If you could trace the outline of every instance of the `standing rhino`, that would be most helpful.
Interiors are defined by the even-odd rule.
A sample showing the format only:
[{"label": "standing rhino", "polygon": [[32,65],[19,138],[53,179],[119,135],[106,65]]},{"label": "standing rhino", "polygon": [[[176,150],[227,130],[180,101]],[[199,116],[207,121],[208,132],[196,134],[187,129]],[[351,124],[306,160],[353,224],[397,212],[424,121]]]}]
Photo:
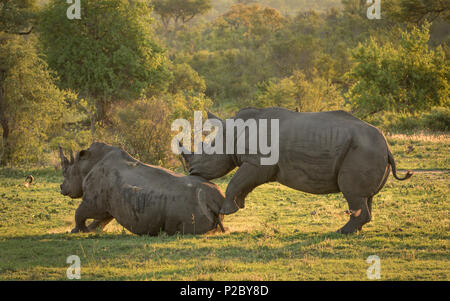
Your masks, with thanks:
[{"label": "standing rhino", "polygon": [[[273,165],[261,165],[260,160],[264,156],[258,147],[257,154],[226,154],[191,154],[186,150],[181,150],[191,175],[199,175],[209,180],[223,176],[238,166],[239,168],[231,180],[226,191],[226,198],[220,213],[231,214],[244,207],[245,198],[254,188],[265,183],[275,181],[297,190],[314,194],[325,194],[342,192],[348,203],[351,215],[349,222],[337,231],[346,234],[361,230],[363,225],[370,221],[372,216],[372,199],[382,188],[386,182],[391,169],[396,180],[406,180],[413,174],[409,171],[404,178],[397,177],[395,162],[384,135],[376,128],[358,119],[345,111],[337,111],[313,113],[299,113],[280,108],[268,108],[262,109],[248,108],[238,112],[231,120],[256,120],[258,133],[251,133],[261,139],[259,121],[266,119],[269,125],[273,119],[279,120],[279,161]],[[222,120],[224,146],[228,143],[225,122]],[[248,128],[241,132],[247,142],[250,140]],[[270,126],[267,131],[267,141],[271,141],[271,131]],[[221,119],[208,112],[209,119]],[[207,146],[214,146],[215,139]],[[234,136],[235,147],[237,138],[239,134]]]},{"label": "standing rhino", "polygon": [[[64,182],[61,186],[61,193],[72,198],[78,198],[82,197],[82,201],[75,214],[75,221],[76,225],[72,233],[93,231],[97,228],[104,228],[114,217],[123,227],[136,234],[158,235],[162,230],[171,236],[177,232],[184,234],[202,234],[217,228],[218,223],[223,230],[221,222],[223,216],[218,214],[224,200],[224,196],[217,186],[197,176],[184,176],[159,167],[144,164],[135,159],[122,149],[102,143],[94,143],[86,150],[79,151],[75,159],[70,151],[70,161],[64,157],[63,150],[59,148],[64,178]],[[87,219],[95,219],[87,228],[85,223]]]}]

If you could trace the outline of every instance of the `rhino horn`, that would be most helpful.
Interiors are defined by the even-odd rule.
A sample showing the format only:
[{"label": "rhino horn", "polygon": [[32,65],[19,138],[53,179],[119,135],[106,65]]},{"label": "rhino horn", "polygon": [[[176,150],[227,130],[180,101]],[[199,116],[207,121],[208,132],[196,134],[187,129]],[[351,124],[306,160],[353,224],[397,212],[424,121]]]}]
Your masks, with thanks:
[{"label": "rhino horn", "polygon": [[64,155],[62,147],[59,145],[58,144],[60,158],[61,160],[61,165],[63,169],[67,167],[69,165],[69,161],[68,160]]},{"label": "rhino horn", "polygon": [[214,119],[221,120],[221,119],[212,113],[211,112],[207,112],[208,119]]},{"label": "rhino horn", "polygon": [[74,158],[73,153],[71,148],[70,153],[70,164],[73,164],[74,162]]},{"label": "rhino horn", "polygon": [[181,143],[182,142],[178,141],[178,146],[180,150],[182,156],[188,163],[189,161],[189,160],[191,156],[191,152],[185,148],[184,147]]}]

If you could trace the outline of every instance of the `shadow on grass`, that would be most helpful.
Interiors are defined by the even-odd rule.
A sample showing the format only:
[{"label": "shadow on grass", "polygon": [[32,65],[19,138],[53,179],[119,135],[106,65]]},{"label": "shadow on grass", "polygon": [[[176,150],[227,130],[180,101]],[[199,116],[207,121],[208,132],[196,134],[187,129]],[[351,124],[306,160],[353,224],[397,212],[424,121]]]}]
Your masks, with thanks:
[{"label": "shadow on grass", "polygon": [[[389,249],[395,253],[407,249],[416,250],[414,244],[408,247],[403,244],[403,239],[408,239],[411,235],[402,233],[390,234],[385,233],[346,235],[335,233],[298,233],[276,236],[268,236],[260,232],[252,233],[244,232],[207,235],[196,235],[174,236],[161,235],[156,237],[106,233],[73,235],[74,234],[49,234],[12,237],[0,237],[3,246],[0,250],[0,257],[7,260],[4,256],[21,257],[29,255],[33,257],[59,255],[76,250],[99,259],[106,258],[110,261],[120,260],[126,257],[133,261],[141,259],[145,260],[162,259],[167,261],[215,259],[224,260],[236,260],[242,262],[268,262],[281,259],[300,258],[307,256],[332,259],[351,258],[351,253],[358,252],[363,250],[370,251],[382,248],[383,244],[389,244]],[[427,234],[426,239],[446,239],[435,234]],[[396,239],[386,241],[387,237]]]}]

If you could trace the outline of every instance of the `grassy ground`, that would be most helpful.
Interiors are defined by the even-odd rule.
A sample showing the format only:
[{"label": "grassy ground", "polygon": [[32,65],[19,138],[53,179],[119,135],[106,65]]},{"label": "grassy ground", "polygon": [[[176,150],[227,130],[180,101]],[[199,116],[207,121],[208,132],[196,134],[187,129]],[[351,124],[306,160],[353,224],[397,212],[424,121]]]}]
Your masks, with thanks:
[{"label": "grassy ground", "polygon": [[[74,211],[81,200],[72,200],[59,194],[60,173],[49,169],[30,170],[18,169],[0,169],[0,280],[13,279],[66,279],[66,258],[73,254],[81,257],[81,279],[142,280],[366,280],[367,257],[374,254],[381,258],[381,280],[450,280],[449,243],[449,152],[450,140],[448,136],[432,137],[422,135],[411,137],[396,135],[389,138],[399,168],[443,170],[439,172],[416,173],[409,181],[399,182],[390,177],[385,187],[374,199],[374,218],[359,234],[347,236],[334,233],[349,219],[344,212],[347,208],[346,202],[340,194],[320,196],[312,195],[293,190],[278,184],[262,185],[249,195],[246,208],[225,219],[226,233],[191,236],[138,237],[123,230],[115,221],[103,233],[71,235],[67,233],[73,226]],[[23,186],[24,177],[30,172],[36,177],[36,184],[28,188]],[[224,191],[229,178],[217,182]],[[409,153],[405,152],[411,143],[416,149]]]}]

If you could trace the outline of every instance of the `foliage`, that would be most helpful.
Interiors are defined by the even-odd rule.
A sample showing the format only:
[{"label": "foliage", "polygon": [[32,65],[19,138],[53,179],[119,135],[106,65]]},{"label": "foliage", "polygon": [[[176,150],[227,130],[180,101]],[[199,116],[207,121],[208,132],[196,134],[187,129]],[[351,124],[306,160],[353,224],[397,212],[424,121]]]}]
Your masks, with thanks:
[{"label": "foliage", "polygon": [[144,98],[134,102],[124,103],[119,103],[113,106],[111,114],[111,124],[103,134],[103,139],[112,143],[120,145],[131,154],[140,160],[144,162],[152,164],[169,166],[174,157],[171,151],[171,142],[173,135],[171,129],[171,125],[174,120],[180,118],[191,119],[194,111],[205,111],[210,104],[209,100],[201,96],[187,96],[179,92],[178,94],[161,97]]},{"label": "foliage", "polygon": [[206,89],[206,85],[205,81],[189,64],[185,63],[178,64],[174,64],[168,68],[172,73],[173,77],[169,85],[168,90],[169,94],[176,94],[182,92],[191,95],[196,95],[204,93]]},{"label": "foliage", "polygon": [[[6,47],[6,41],[15,36],[32,37],[24,42],[51,77],[47,80],[38,80],[49,86],[49,102],[60,98],[51,119],[42,123],[41,136],[35,135],[26,146],[27,134],[19,144],[14,128],[6,141],[19,145],[11,150],[9,162],[53,160],[51,150],[60,144],[66,149],[86,148],[94,139],[120,144],[142,159],[154,163],[171,164],[170,148],[161,151],[170,139],[169,123],[176,118],[192,119],[192,111],[210,109],[226,116],[246,106],[282,106],[292,110],[315,111],[342,109],[350,111],[386,131],[421,129],[447,130],[447,112],[449,105],[448,85],[449,71],[448,9],[438,0],[429,1],[427,7],[424,1],[394,0],[382,4],[382,20],[368,20],[366,16],[367,2],[359,0],[262,0],[258,1],[212,0],[148,0],[142,1],[120,0],[81,0],[82,20],[68,20],[65,13],[69,5],[63,1],[5,0],[0,3],[0,47]],[[34,107],[37,113],[32,117],[19,102],[13,109],[28,128],[44,116]],[[0,119],[3,137],[9,135],[8,122],[2,106],[4,93],[0,88]],[[24,94],[25,103],[41,103],[32,92]],[[5,87],[5,68],[0,61],[0,87]],[[153,131],[158,138],[148,140],[143,133]],[[40,156],[29,157],[32,151],[42,151]],[[78,95],[56,89],[55,84],[61,89],[69,89]],[[152,8],[159,17],[151,18]],[[40,35],[34,37],[36,27]],[[23,88],[14,83],[15,89]]]},{"label": "foliage", "polygon": [[51,139],[63,133],[62,122],[65,115],[70,112],[65,105],[67,100],[74,97],[69,93],[58,89],[54,84],[55,76],[49,69],[45,61],[38,56],[36,49],[36,39],[33,35],[27,39],[18,36],[9,38],[0,45],[0,65],[4,66],[6,71],[2,83],[4,93],[3,101],[1,105],[3,114],[8,126],[7,133],[3,132],[3,138],[7,134],[7,139],[4,139],[0,152],[3,153],[2,163],[14,163],[37,162],[42,160],[43,152],[49,150],[46,143]]},{"label": "foliage", "polygon": [[423,122],[424,128],[427,128],[434,131],[450,131],[450,108],[448,107],[434,107],[428,114],[424,114],[423,118]]},{"label": "foliage", "polygon": [[32,27],[36,17],[37,7],[37,0],[4,0],[0,2],[0,32],[2,31],[13,34],[18,34],[28,32]]},{"label": "foliage", "polygon": [[315,77],[309,82],[303,73],[296,71],[293,76],[276,81],[270,81],[262,87],[261,91],[256,96],[256,100],[254,104],[261,107],[271,107],[276,106],[288,108],[293,110],[297,109],[302,112],[315,112],[340,109],[344,108],[344,100],[334,85],[328,85],[326,80],[319,77]]},{"label": "foliage", "polygon": [[168,73],[166,69],[163,49],[152,40],[150,10],[146,1],[104,0],[81,0],[82,16],[81,20],[69,20],[66,16],[67,3],[61,1],[53,0],[44,10],[41,15],[40,30],[41,36],[40,40],[47,55],[50,67],[57,71],[60,77],[61,87],[73,89],[83,98],[95,104],[97,119],[102,121],[105,117],[106,106],[112,102],[119,100],[131,100],[136,99],[145,94],[150,95],[156,94],[164,90],[167,85]]},{"label": "foliage", "polygon": [[167,29],[171,21],[174,23],[175,28],[178,28],[179,22],[186,23],[188,22],[198,15],[204,14],[211,9],[211,5],[210,0],[152,0],[152,4],[154,8],[155,13],[159,15],[163,24]]},{"label": "foliage", "polygon": [[170,146],[170,130],[169,109],[166,103],[160,99],[155,98],[143,99],[135,102],[115,105],[112,114],[112,126],[115,137],[114,142],[123,146],[125,150],[138,159],[151,164],[161,165],[167,162]]},{"label": "foliage", "polygon": [[442,48],[430,49],[427,43],[429,39],[429,25],[425,25],[421,28],[413,28],[410,32],[406,31],[401,32],[399,42],[388,42],[382,45],[372,38],[367,43],[359,45],[355,50],[353,54],[357,64],[349,73],[349,77],[355,81],[348,94],[350,100],[354,109],[359,115],[364,116],[383,110],[390,110],[399,111],[406,110],[411,112],[429,109],[432,106],[449,105],[449,87],[448,78],[450,69]]},{"label": "foliage", "polygon": [[418,24],[428,21],[429,22],[434,20],[440,17],[441,18],[450,21],[450,9],[448,1],[436,0],[393,0],[388,5],[389,11],[391,16],[398,19],[402,21],[410,22]]},{"label": "foliage", "polygon": [[416,112],[412,113],[408,112],[381,112],[368,117],[366,120],[370,123],[386,132],[412,132],[425,129],[427,130],[439,132],[448,132],[450,129],[450,108],[446,107],[433,107],[431,110],[423,112]]}]

